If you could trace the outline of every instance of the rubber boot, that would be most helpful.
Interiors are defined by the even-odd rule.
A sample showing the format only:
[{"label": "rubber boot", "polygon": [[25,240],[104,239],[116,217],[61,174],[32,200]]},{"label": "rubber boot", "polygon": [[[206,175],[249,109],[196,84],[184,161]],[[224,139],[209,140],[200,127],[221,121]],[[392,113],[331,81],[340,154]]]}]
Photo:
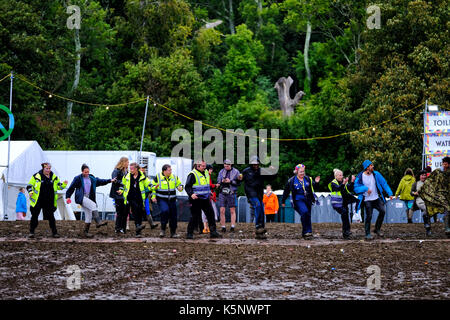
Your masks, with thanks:
[{"label": "rubber boot", "polygon": [[450,217],[449,212],[444,212],[445,215],[444,218],[445,234],[448,236],[446,237],[450,237]]},{"label": "rubber boot", "polygon": [[96,228],[100,228],[100,227],[108,225],[106,221],[102,223],[101,224],[101,220],[97,210],[93,210],[95,211],[92,211],[93,220],[94,220],[96,224]]},{"label": "rubber boot", "polygon": [[176,234],[176,229],[171,229],[170,232],[170,238],[179,238],[179,236],[180,235]]},{"label": "rubber boot", "polygon": [[151,215],[151,214],[147,216],[147,220],[149,223],[151,229],[157,228],[156,227],[160,224],[155,224],[153,221],[153,219]]},{"label": "rubber boot", "polygon": [[136,237],[140,238],[141,236],[142,238],[141,232],[145,227],[145,225],[136,225]]},{"label": "rubber boot", "polygon": [[165,237],[166,229],[166,224],[161,224],[161,230],[159,236],[160,238],[164,238]]},{"label": "rubber boot", "polygon": [[423,216],[424,226],[426,231],[426,235],[429,236],[431,235],[431,224],[429,215],[427,213],[423,213],[422,218]]},{"label": "rubber boot", "polygon": [[92,238],[94,236],[90,234],[89,233],[90,226],[91,224],[89,223],[85,223],[83,234],[84,237],[88,238]]},{"label": "rubber boot", "polygon": [[412,219],[413,213],[414,212],[410,209],[407,211],[408,223],[413,223]]}]

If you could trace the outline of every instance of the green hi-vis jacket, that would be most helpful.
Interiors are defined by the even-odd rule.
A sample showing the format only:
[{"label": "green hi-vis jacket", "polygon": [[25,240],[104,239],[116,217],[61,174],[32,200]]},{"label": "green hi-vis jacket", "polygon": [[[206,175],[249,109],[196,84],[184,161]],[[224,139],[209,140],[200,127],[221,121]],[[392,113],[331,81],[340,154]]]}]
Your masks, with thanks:
[{"label": "green hi-vis jacket", "polygon": [[[146,191],[154,192],[153,191],[155,187],[156,186],[152,186],[150,179],[145,176],[142,172],[139,172],[139,176],[138,179],[139,183],[139,187],[144,205],[145,207]],[[122,187],[120,187],[120,190],[123,190],[124,202],[124,204],[127,204],[127,199],[130,188],[131,178],[131,173],[128,173],[122,180]]]},{"label": "green hi-vis jacket", "polygon": [[152,199],[156,197],[166,199],[176,199],[176,188],[182,185],[180,179],[176,176],[172,174],[167,178],[160,171],[152,182],[153,188]]},{"label": "green hi-vis jacket", "polygon": [[[32,192],[30,199],[30,203],[31,207],[34,207],[38,201],[40,194],[42,178],[41,177],[41,171],[32,176],[28,184],[27,189],[28,193]],[[54,196],[54,207],[57,208],[57,191],[66,188],[67,184],[60,182],[60,179],[52,172],[50,172],[50,177],[53,184]]]}]

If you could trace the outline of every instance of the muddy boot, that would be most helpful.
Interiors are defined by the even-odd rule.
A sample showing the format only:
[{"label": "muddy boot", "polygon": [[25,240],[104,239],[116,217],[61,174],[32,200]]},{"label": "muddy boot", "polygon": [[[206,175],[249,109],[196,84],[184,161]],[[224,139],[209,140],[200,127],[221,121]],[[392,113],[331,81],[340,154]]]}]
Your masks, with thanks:
[{"label": "muddy boot", "polygon": [[145,227],[145,225],[136,225],[136,234],[137,236],[141,234],[141,232]]},{"label": "muddy boot", "polygon": [[222,234],[221,236],[216,230],[212,231],[210,233],[210,238],[222,238]]},{"label": "muddy boot", "polygon": [[445,215],[444,218],[445,234],[448,236],[446,237],[450,237],[450,216],[449,212],[444,212]]},{"label": "muddy boot", "polygon": [[157,228],[156,227],[160,224],[155,224],[153,221],[153,219],[151,215],[151,214],[147,216],[147,220],[149,223],[151,229]]},{"label": "muddy boot", "polygon": [[94,220],[96,224],[96,228],[100,228],[100,227],[108,225],[106,221],[102,223],[99,215],[97,210],[94,211],[92,211],[93,220]]},{"label": "muddy boot", "polygon": [[255,231],[255,239],[262,240],[266,240],[267,238],[266,234],[264,233],[256,233]]},{"label": "muddy boot", "polygon": [[85,224],[83,232],[83,237],[87,238],[91,238],[94,236],[90,234],[89,235],[90,223],[85,223]]},{"label": "muddy boot", "polygon": [[426,234],[427,236],[431,236],[431,227],[430,218],[428,214],[427,213],[423,214],[423,216],[424,226],[426,230]]},{"label": "muddy boot", "polygon": [[166,226],[165,224],[161,224],[161,228],[159,236],[160,238],[164,238],[166,233]]},{"label": "muddy boot", "polygon": [[170,230],[170,238],[179,238],[179,236],[180,235],[176,234],[176,230]]},{"label": "muddy boot", "polygon": [[413,211],[412,210],[408,210],[407,215],[408,213],[408,223],[412,223],[412,215]]}]

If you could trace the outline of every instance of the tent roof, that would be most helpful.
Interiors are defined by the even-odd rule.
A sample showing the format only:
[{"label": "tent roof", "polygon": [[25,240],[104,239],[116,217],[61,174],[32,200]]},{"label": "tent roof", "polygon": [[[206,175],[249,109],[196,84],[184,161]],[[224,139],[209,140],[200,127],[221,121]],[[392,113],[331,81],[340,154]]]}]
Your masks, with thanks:
[{"label": "tent roof", "polygon": [[[32,175],[41,169],[41,163],[46,162],[47,158],[39,145],[36,141],[11,141],[10,150],[9,184],[26,185]],[[0,178],[5,182],[6,168],[8,161],[8,141],[0,141]],[[52,168],[52,171],[56,172]]]}]

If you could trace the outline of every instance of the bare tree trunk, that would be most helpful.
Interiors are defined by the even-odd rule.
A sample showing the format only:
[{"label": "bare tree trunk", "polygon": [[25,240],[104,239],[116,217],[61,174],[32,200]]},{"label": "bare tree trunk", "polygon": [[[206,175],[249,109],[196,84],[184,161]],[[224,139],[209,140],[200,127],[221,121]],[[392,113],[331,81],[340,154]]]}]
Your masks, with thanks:
[{"label": "bare tree trunk", "polygon": [[231,34],[235,34],[234,18],[233,7],[233,0],[228,0],[229,4],[229,22],[230,32]]},{"label": "bare tree trunk", "polygon": [[[81,46],[79,34],[79,29],[75,29],[75,49],[76,55],[75,72],[73,85],[70,91],[69,97],[70,96],[74,93],[78,86],[80,78],[81,52]],[[70,122],[70,120],[72,113],[72,109],[73,103],[70,101],[68,101],[67,106],[67,112],[68,122]]]},{"label": "bare tree trunk", "polygon": [[258,31],[260,30],[263,24],[262,15],[262,0],[255,0],[255,1],[257,4],[258,23]]},{"label": "bare tree trunk", "polygon": [[289,76],[288,78],[283,77],[279,78],[274,87],[277,90],[280,104],[283,114],[283,116],[288,117],[294,113],[295,107],[301,99],[305,94],[303,91],[298,91],[293,100],[290,96],[290,88],[293,83],[293,79]]},{"label": "bare tree trunk", "polygon": [[310,42],[311,34],[312,30],[310,21],[308,19],[307,26],[307,31],[305,40],[304,53],[304,61],[306,73],[306,77],[308,85],[308,89],[306,90],[309,90],[311,81],[311,73],[309,65],[309,58],[308,58]]}]

